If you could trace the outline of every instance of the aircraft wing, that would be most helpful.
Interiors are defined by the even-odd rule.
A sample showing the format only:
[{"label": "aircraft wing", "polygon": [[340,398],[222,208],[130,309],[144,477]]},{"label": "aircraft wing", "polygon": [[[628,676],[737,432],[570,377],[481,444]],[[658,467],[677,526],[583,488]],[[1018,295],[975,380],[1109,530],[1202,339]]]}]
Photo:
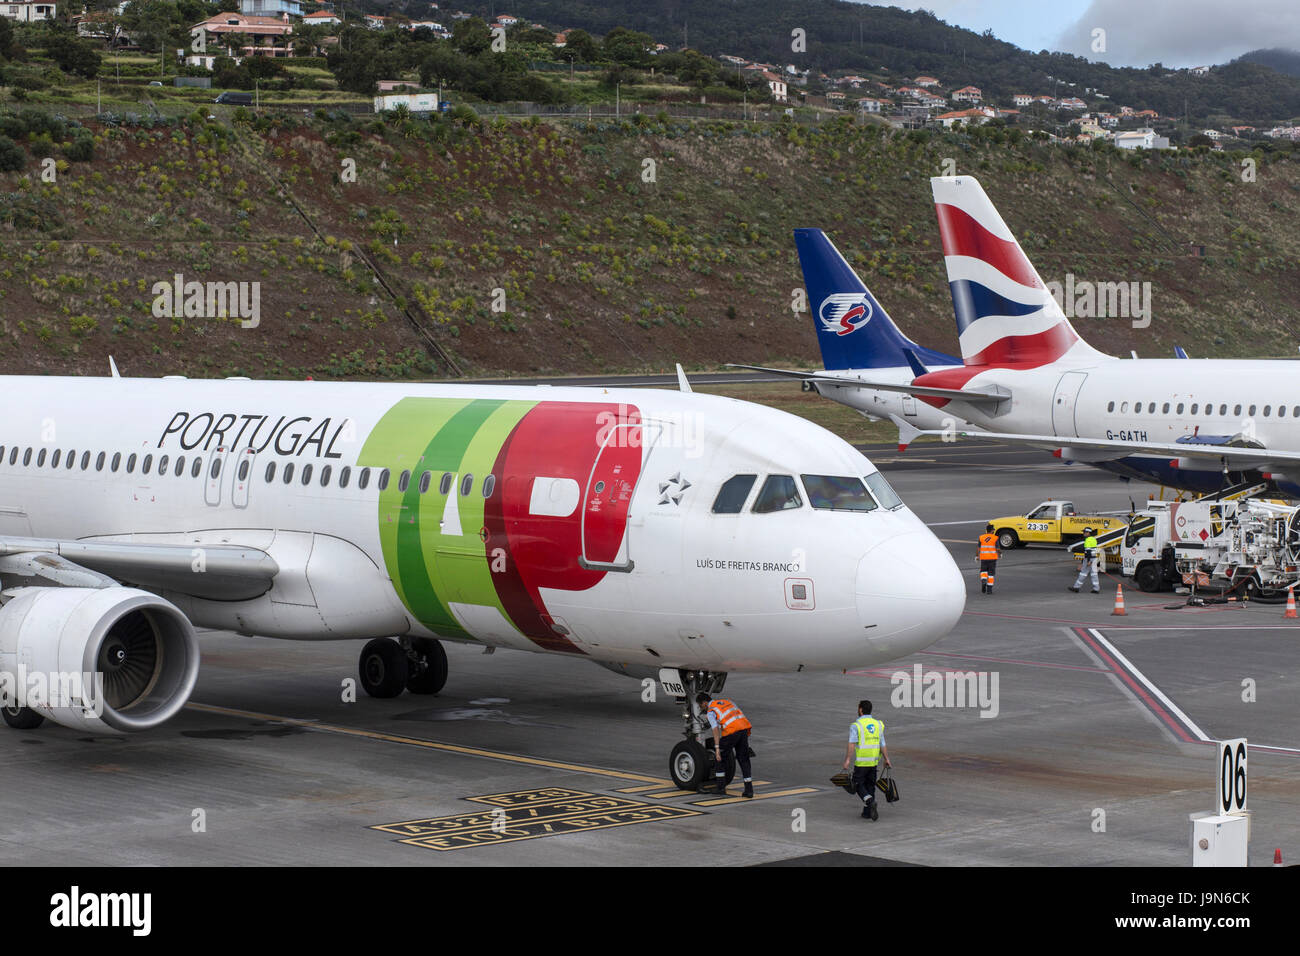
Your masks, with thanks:
[{"label": "aircraft wing", "polygon": [[249,600],[268,591],[279,568],[272,556],[259,549],[225,545],[200,545],[145,544],[29,538],[0,536],[0,574],[36,579],[47,586],[104,588],[123,583],[216,600]]},{"label": "aircraft wing", "polygon": [[[1012,433],[957,431],[954,437],[1025,444],[1052,450],[1059,449],[1098,452],[1113,452],[1116,458],[1133,455],[1179,458],[1198,458],[1217,462],[1226,459],[1230,468],[1256,468],[1270,463],[1279,465],[1300,463],[1300,452],[1275,449],[1194,443],[1143,442]],[[919,434],[941,436],[946,433],[936,430],[928,430]]]},{"label": "aircraft wing", "polygon": [[1004,390],[990,389],[975,390],[953,389],[898,383],[881,383],[848,376],[839,376],[823,372],[805,372],[729,363],[727,367],[747,369],[835,386],[864,388],[903,393],[912,395],[962,401],[978,406],[995,406],[1010,399],[1010,394]]}]

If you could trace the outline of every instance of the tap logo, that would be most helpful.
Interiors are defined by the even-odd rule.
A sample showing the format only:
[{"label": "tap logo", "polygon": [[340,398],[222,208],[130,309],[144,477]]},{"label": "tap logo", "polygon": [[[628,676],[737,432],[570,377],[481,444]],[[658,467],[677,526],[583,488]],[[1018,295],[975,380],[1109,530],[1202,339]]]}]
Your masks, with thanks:
[{"label": "tap logo", "polygon": [[866,325],[871,319],[873,312],[871,302],[862,293],[834,293],[825,298],[819,308],[819,319],[824,329],[840,336],[846,335]]}]

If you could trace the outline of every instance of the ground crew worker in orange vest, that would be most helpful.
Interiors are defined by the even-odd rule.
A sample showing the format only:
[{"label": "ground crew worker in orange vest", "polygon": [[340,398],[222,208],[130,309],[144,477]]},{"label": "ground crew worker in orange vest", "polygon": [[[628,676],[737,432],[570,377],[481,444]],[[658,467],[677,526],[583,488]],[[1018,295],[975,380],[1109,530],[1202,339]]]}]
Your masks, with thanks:
[{"label": "ground crew worker in orange vest", "polygon": [[727,699],[712,700],[707,693],[699,693],[696,699],[698,706],[705,709],[712,732],[714,756],[716,761],[713,788],[720,793],[726,795],[725,770],[728,756],[734,753],[743,775],[743,797],[752,798],[753,792],[749,742],[749,732],[753,727],[738,707]]},{"label": "ground crew worker in orange vest", "polygon": [[998,539],[992,524],[987,524],[986,533],[979,536],[978,543],[978,557],[980,564],[981,592],[987,594],[993,594],[996,566],[999,555],[997,544]]}]

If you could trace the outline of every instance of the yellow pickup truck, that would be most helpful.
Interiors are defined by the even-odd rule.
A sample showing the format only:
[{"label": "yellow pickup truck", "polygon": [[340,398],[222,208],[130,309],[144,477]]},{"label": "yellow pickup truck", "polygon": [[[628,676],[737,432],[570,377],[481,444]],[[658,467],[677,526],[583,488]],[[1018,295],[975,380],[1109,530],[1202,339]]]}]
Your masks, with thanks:
[{"label": "yellow pickup truck", "polygon": [[[991,520],[998,538],[999,549],[1007,550],[1035,543],[1067,545],[1083,539],[1085,528],[1092,528],[1099,539],[1108,532],[1124,527],[1127,523],[1124,517],[1112,515],[1078,514],[1072,501],[1053,499],[1041,503],[1027,514],[996,518]],[[1106,550],[1117,550],[1118,541]]]}]

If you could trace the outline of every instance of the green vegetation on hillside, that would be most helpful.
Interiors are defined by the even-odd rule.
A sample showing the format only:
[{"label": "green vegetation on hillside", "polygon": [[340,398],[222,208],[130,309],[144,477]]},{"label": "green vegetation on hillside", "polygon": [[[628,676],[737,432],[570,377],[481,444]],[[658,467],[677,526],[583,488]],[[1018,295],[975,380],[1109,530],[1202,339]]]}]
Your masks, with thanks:
[{"label": "green vegetation on hillside", "polygon": [[[790,311],[801,283],[790,230],[811,225],[824,227],[898,322],[923,345],[953,351],[956,338],[928,182],[951,159],[959,171],[978,175],[1046,280],[1151,281],[1154,319],[1146,330],[1119,319],[1076,319],[1082,334],[1114,354],[1168,355],[1179,344],[1195,355],[1294,354],[1300,255],[1300,168],[1292,151],[1121,153],[1106,145],[1061,147],[995,125],[964,133],[896,132],[843,119],[808,129],[791,123],[678,123],[644,114],[621,122],[487,122],[463,108],[429,121],[398,113],[359,120],[340,114],[260,116],[241,110],[169,120],[108,116],[50,127],[30,112],[0,118],[0,129],[20,153],[21,170],[0,173],[0,363],[5,371],[101,371],[110,352],[134,374],[414,378],[446,374],[434,342],[470,374],[593,372],[817,360],[811,317]],[[153,288],[179,274],[189,281],[260,282],[261,322],[255,329],[216,316],[156,317]],[[71,161],[78,140],[88,142],[90,158]],[[1255,181],[1243,181],[1242,159],[1255,162]]]}]

